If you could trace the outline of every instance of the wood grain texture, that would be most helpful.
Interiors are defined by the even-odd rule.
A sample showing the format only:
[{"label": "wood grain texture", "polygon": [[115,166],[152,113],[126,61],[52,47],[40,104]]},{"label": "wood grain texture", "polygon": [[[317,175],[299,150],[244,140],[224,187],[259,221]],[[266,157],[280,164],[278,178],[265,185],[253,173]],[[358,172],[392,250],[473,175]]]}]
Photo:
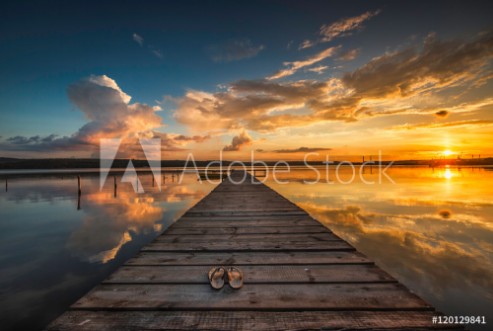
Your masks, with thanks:
[{"label": "wood grain texture", "polygon": [[339,250],[354,250],[354,248],[342,240],[332,241],[327,241],[305,242],[284,240],[272,240],[268,242],[264,241],[234,242],[201,242],[179,243],[168,243],[155,241],[142,248],[142,251],[178,251],[182,252],[193,251],[226,251],[233,252],[248,251],[252,252],[259,251],[316,251]]},{"label": "wood grain texture", "polygon": [[215,227],[256,227],[267,226],[271,227],[275,226],[282,227],[309,226],[320,226],[320,224],[315,221],[308,219],[274,219],[234,220],[229,219],[221,220],[216,220],[212,221],[206,218],[197,218],[195,219],[186,219],[182,220],[178,223],[173,224],[173,229],[177,227],[196,227],[200,228]]},{"label": "wood grain texture", "polygon": [[[373,265],[360,264],[358,265],[292,265],[288,266],[284,265],[248,265],[237,267],[243,272],[245,284],[266,283],[363,283],[390,282],[396,282],[392,277],[379,268]],[[127,266],[120,268],[106,279],[104,284],[117,283],[132,283],[136,284],[141,283],[181,283],[210,284],[207,276],[210,266],[193,266],[185,265],[183,266],[163,266],[159,267],[153,266]]]},{"label": "wood grain texture", "polygon": [[429,305],[399,284],[355,284],[245,284],[239,291],[226,286],[219,290],[212,289],[210,285],[184,284],[160,284],[150,285],[128,284],[117,285],[105,284],[99,285],[75,303],[72,308],[95,309],[140,309],[163,310],[185,309],[224,310],[250,310],[254,309],[273,310],[279,309],[286,310],[374,310],[433,309]]},{"label": "wood grain texture", "polygon": [[331,233],[327,229],[320,225],[310,226],[295,226],[291,227],[281,226],[277,226],[271,227],[267,226],[245,227],[236,227],[232,226],[224,227],[213,226],[209,227],[197,227],[175,226],[169,228],[164,235],[214,235],[251,234],[304,234]]},{"label": "wood grain texture", "polygon": [[82,311],[76,310],[68,312],[52,323],[47,329],[65,331],[71,330],[90,331],[110,331],[119,330],[124,331],[147,330],[231,330],[246,331],[259,330],[272,331],[285,330],[289,331],[312,330],[380,330],[409,331],[462,329],[462,327],[432,324],[432,317],[438,315],[436,312],[418,311],[308,311],[293,312],[279,311],[274,312],[254,311],[112,311]]},{"label": "wood grain texture", "polygon": [[209,242],[231,242],[236,243],[246,241],[294,241],[313,242],[328,241],[341,240],[340,238],[329,232],[319,233],[311,234],[307,233],[297,234],[233,234],[229,235],[219,234],[213,234],[197,236],[195,235],[173,235],[169,234],[160,236],[156,238],[156,242],[182,243]]},{"label": "wood grain texture", "polygon": [[373,263],[369,259],[360,253],[355,251],[348,251],[299,252],[294,251],[290,252],[234,252],[222,253],[200,252],[177,253],[173,252],[141,252],[135,257],[127,261],[126,265],[205,265],[209,266],[218,265],[270,265],[275,266],[279,265],[330,264],[358,264],[362,263],[369,264]]}]

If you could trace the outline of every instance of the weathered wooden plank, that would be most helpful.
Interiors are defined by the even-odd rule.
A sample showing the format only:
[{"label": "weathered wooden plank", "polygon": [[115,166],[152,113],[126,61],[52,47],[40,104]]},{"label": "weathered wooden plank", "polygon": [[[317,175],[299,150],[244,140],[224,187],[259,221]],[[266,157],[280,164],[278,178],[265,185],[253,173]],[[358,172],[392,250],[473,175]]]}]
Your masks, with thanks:
[{"label": "weathered wooden plank", "polygon": [[348,264],[361,263],[372,264],[370,260],[359,252],[351,251],[295,252],[297,251],[287,252],[272,252],[239,252],[221,253],[199,252],[182,253],[170,252],[141,252],[135,257],[126,262],[126,265],[204,265],[208,266],[219,265],[277,265],[330,264]]},{"label": "weathered wooden plank", "polygon": [[194,211],[197,209],[217,210],[221,211],[228,210],[237,210],[237,208],[241,208],[238,210],[245,210],[256,211],[260,212],[278,209],[287,210],[291,210],[295,212],[303,211],[300,208],[284,201],[276,201],[276,199],[262,199],[258,197],[256,198],[244,198],[240,199],[228,200],[224,201],[224,199],[215,198],[201,201],[194,206]]},{"label": "weathered wooden plank", "polygon": [[124,285],[99,285],[75,303],[72,307],[79,309],[160,309],[164,310],[183,309],[234,310],[264,309],[269,310],[281,309],[288,310],[310,309],[325,310],[335,309],[340,310],[419,309],[433,309],[427,303],[398,284],[296,284],[292,285],[284,284],[246,284],[239,290],[234,290],[228,286],[224,287],[219,291],[213,289],[208,285],[186,284]]},{"label": "weathered wooden plank", "polygon": [[48,326],[47,330],[67,331],[71,330],[88,331],[110,331],[119,330],[123,331],[148,330],[236,330],[241,331],[262,330],[269,331],[286,330],[290,331],[322,329],[327,330],[357,330],[382,329],[395,331],[402,330],[410,331],[463,329],[459,326],[432,324],[432,318],[440,313],[429,311],[278,311],[273,312],[253,311],[70,311],[63,315]]},{"label": "weathered wooden plank", "polygon": [[[382,270],[374,265],[361,264],[359,265],[303,265],[287,266],[283,265],[243,266],[239,267],[243,273],[245,284],[264,283],[364,283],[387,282],[397,282],[392,277]],[[120,268],[106,279],[103,283],[132,283],[136,284],[141,283],[184,283],[209,284],[208,275],[211,266],[188,266],[125,266]]]},{"label": "weathered wooden plank", "polygon": [[158,242],[184,243],[189,242],[219,242],[228,241],[232,242],[251,241],[260,241],[264,240],[269,242],[272,241],[301,241],[310,242],[325,241],[342,240],[332,233],[326,232],[327,233],[309,234],[237,234],[229,235],[219,234],[199,235],[201,236],[193,235],[173,235],[166,233],[156,238],[157,243]]},{"label": "weathered wooden plank", "polygon": [[206,218],[198,218],[196,219],[185,219],[175,223],[172,227],[241,227],[251,227],[266,226],[270,227],[275,226],[289,227],[300,226],[310,226],[321,225],[315,221],[307,219],[293,220],[271,220],[220,220],[210,221]]},{"label": "weathered wooden plank", "polygon": [[183,216],[188,217],[200,217],[223,216],[249,216],[253,217],[266,216],[293,216],[298,215],[303,216],[307,215],[306,212],[300,211],[295,211],[275,210],[275,209],[267,211],[259,210],[253,208],[250,210],[238,210],[240,211],[232,210],[219,210],[197,211],[189,211]]},{"label": "weathered wooden plank", "polygon": [[287,221],[314,221],[317,225],[321,223],[311,217],[307,213],[301,214],[291,215],[287,214],[283,215],[276,215],[272,216],[268,215],[252,215],[254,216],[246,215],[245,216],[239,215],[228,215],[210,216],[206,216],[202,217],[194,216],[188,217],[187,214],[183,215],[180,219],[180,222],[183,222],[195,220],[218,221],[274,221],[280,222]]},{"label": "weathered wooden plank", "polygon": [[207,199],[207,198],[201,201],[194,206],[194,210],[199,209],[213,209],[222,210],[226,209],[235,210],[236,208],[240,208],[248,210],[252,210],[257,209],[260,211],[264,210],[261,208],[274,209],[278,208],[281,209],[291,209],[294,211],[300,211],[300,208],[295,205],[286,201],[278,201],[277,197],[265,198],[260,197],[244,197],[240,198],[228,197],[232,200],[224,200],[224,197],[215,197]]},{"label": "weathered wooden plank", "polygon": [[290,234],[288,233],[297,234],[328,233],[331,233],[326,228],[320,225],[313,226],[298,226],[288,227],[284,226],[270,227],[266,226],[246,227],[196,227],[174,226],[169,228],[163,235],[207,235],[214,234],[218,235],[225,234],[223,235],[240,234]]},{"label": "weathered wooden plank", "polygon": [[171,243],[153,242],[142,248],[142,251],[232,251],[284,251],[288,250],[293,251],[299,250],[306,251],[343,250],[354,250],[354,248],[342,240],[337,241],[315,242],[282,241],[284,240],[272,241],[268,242],[262,241],[238,242],[210,242],[188,243]]}]

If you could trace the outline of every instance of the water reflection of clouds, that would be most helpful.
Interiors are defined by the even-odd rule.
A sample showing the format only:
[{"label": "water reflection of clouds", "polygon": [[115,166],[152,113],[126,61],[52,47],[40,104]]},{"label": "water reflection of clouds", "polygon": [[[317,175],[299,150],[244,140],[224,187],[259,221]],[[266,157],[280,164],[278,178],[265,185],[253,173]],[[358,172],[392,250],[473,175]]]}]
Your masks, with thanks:
[{"label": "water reflection of clouds", "polygon": [[301,206],[306,209],[330,228],[353,244],[359,249],[387,266],[391,266],[391,271],[399,273],[398,278],[406,282],[418,275],[422,276],[421,281],[428,283],[427,289],[434,291],[434,295],[439,295],[453,286],[493,288],[493,266],[491,257],[492,247],[490,243],[493,236],[491,230],[479,225],[473,226],[460,222],[452,224],[439,218],[424,214],[421,218],[410,218],[405,215],[381,215],[375,214],[368,216],[356,207],[350,207],[338,210],[330,209],[308,203],[302,203]]},{"label": "water reflection of clouds", "polygon": [[320,184],[314,185],[295,184],[290,186],[270,184],[322,222],[339,235],[376,261],[405,284],[448,313],[490,314],[487,309],[493,297],[493,222],[491,218],[493,207],[491,200],[493,189],[488,183],[492,178],[493,174],[482,171],[464,169],[456,176],[457,169],[450,169],[453,175],[446,179],[446,169],[434,172],[427,169],[421,169],[425,174],[414,175],[406,170],[401,174],[394,170],[398,185],[380,185],[373,186],[356,183],[350,186]]},{"label": "water reflection of clouds", "polygon": [[[159,233],[178,217],[178,213],[187,208],[194,202],[206,194],[206,188],[191,187],[174,184],[163,185],[160,190],[151,186],[145,187],[150,193],[136,194],[129,185],[120,187],[117,200],[110,190],[90,193],[85,196],[83,209],[86,214],[80,227],[70,235],[67,246],[73,254],[88,261],[105,263],[115,258],[119,250],[136,235]],[[179,204],[181,208],[167,208],[174,204]],[[189,182],[189,186],[194,186],[193,182]]]},{"label": "water reflection of clouds", "polygon": [[113,259],[122,247],[136,236],[145,235],[151,235],[161,232],[175,220],[185,210],[195,202],[207,194],[214,185],[199,185],[194,175],[185,175],[182,183],[168,181],[161,186],[161,191],[151,183],[153,178],[149,175],[139,176],[145,188],[145,194],[136,194],[129,183],[121,183],[118,179],[117,197],[113,191],[113,180],[108,180],[102,191],[99,190],[99,176],[82,177],[81,211],[76,211],[77,201],[77,180],[73,177],[28,178],[12,180],[9,187],[9,192],[0,198],[9,202],[21,205],[29,202],[29,208],[34,210],[45,202],[58,205],[58,201],[73,202],[75,214],[67,216],[67,220],[77,218],[82,218],[79,226],[69,234],[66,247],[73,255],[85,261],[105,263]]},{"label": "water reflection of clouds", "polygon": [[118,251],[123,245],[131,240],[131,232],[136,234],[157,232],[161,230],[161,224],[155,223],[163,218],[164,208],[156,204],[154,198],[150,196],[136,197],[134,193],[120,192],[117,200],[109,192],[97,192],[85,195],[84,208],[85,216],[80,227],[70,235],[67,246],[73,254],[92,262],[100,262],[104,263],[114,258]]}]

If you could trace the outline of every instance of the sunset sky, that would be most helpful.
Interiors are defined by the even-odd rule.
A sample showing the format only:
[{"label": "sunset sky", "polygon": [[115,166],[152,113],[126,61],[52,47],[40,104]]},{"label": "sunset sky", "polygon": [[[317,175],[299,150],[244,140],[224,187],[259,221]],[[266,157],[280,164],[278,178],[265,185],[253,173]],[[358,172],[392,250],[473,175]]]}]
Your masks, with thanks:
[{"label": "sunset sky", "polygon": [[[129,144],[139,137],[162,138],[163,159],[184,159],[192,151],[196,159],[215,159],[222,150],[224,159],[248,159],[253,150],[257,159],[302,159],[305,152],[345,156],[384,154],[397,159],[413,159],[476,154],[493,155],[493,30],[491,1],[160,1],[29,1],[24,4],[10,0],[0,6],[0,157],[97,157],[100,138],[120,138]],[[125,151],[131,156],[134,150],[130,145]]]}]

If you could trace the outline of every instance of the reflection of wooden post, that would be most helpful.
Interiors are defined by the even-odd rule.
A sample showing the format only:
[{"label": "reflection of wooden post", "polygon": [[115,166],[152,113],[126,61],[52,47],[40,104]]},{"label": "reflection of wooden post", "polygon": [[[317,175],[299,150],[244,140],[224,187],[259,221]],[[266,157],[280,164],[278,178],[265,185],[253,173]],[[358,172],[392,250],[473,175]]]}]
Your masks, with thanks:
[{"label": "reflection of wooden post", "polygon": [[117,185],[116,176],[114,176],[114,196],[116,199],[117,195]]},{"label": "reflection of wooden post", "polygon": [[80,208],[81,192],[81,180],[80,175],[77,176],[78,182],[78,199],[77,210],[80,210],[81,206]]},{"label": "reflection of wooden post", "polygon": [[5,181],[5,191],[8,192],[8,178],[6,178]]},{"label": "reflection of wooden post", "polygon": [[152,187],[156,186],[155,185],[155,180],[154,175],[150,175],[152,176]]}]

